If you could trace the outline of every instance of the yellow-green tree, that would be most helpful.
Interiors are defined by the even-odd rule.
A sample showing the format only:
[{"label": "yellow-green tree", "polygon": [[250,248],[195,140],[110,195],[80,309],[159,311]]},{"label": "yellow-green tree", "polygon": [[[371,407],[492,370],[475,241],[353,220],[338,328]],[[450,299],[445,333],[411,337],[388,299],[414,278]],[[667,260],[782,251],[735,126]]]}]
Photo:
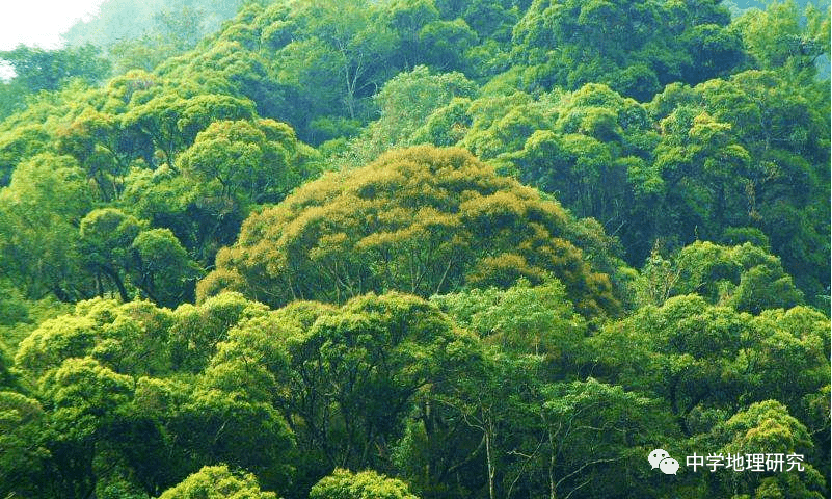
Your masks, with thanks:
[{"label": "yellow-green tree", "polygon": [[463,150],[423,147],[388,153],[369,165],[349,172],[327,176],[303,186],[279,205],[248,217],[237,243],[217,254],[217,269],[199,284],[199,300],[230,287],[272,306],[281,306],[297,298],[341,303],[354,296],[373,291],[399,290],[425,297],[454,290],[462,286],[509,286],[522,276],[536,284],[551,274],[563,282],[578,310],[586,314],[615,313],[619,307],[607,275],[593,271],[580,247],[571,241],[579,239],[580,227],[575,227],[566,211],[556,201],[543,201],[537,191],[496,175],[493,170]]},{"label": "yellow-green tree", "polygon": [[226,465],[207,466],[189,476],[178,485],[166,491],[159,499],[230,499],[234,498],[273,499],[277,496],[271,492],[261,492],[257,478],[251,474],[240,474],[230,471]]},{"label": "yellow-green tree", "polygon": [[310,499],[419,499],[414,495],[409,493],[407,484],[397,479],[388,478],[373,471],[355,473],[342,469],[336,469],[332,474],[320,480],[313,488],[310,495]]}]

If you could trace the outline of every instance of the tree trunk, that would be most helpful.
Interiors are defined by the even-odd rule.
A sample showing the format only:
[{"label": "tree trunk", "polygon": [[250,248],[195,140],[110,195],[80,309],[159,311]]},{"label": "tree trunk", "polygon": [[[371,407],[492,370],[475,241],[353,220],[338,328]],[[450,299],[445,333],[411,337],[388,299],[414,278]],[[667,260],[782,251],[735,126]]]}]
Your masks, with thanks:
[{"label": "tree trunk", "polygon": [[104,271],[111,279],[115,285],[122,299],[125,303],[130,302],[130,297],[122,281],[118,275],[116,271],[108,267],[101,267]]}]

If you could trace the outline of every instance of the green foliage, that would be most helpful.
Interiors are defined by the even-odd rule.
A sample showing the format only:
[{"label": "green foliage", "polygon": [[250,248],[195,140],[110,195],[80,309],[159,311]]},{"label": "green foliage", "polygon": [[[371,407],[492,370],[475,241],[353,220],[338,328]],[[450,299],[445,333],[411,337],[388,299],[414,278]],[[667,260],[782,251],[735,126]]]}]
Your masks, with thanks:
[{"label": "green foliage", "polygon": [[387,82],[374,98],[381,115],[379,119],[368,126],[363,133],[350,142],[350,149],[347,154],[353,162],[361,163],[371,161],[384,151],[419,144],[419,131],[427,117],[437,109],[447,105],[455,99],[473,97],[475,93],[475,85],[459,73],[450,73],[431,75],[428,67],[419,65],[410,72],[401,73]]},{"label": "green foliage", "polygon": [[0,179],[0,186],[8,185],[12,173],[21,161],[45,151],[50,137],[42,125],[29,125],[16,127],[4,133],[0,139],[0,171],[2,175]]},{"label": "green foliage", "polygon": [[[625,463],[642,461],[649,446],[669,432],[668,421],[661,412],[655,411],[656,401],[637,393],[627,391],[621,387],[604,384],[589,377],[586,381],[560,384],[544,387],[543,392],[546,398],[540,410],[547,438],[548,468],[552,493],[574,493],[587,486],[586,481],[575,475],[585,471],[592,475],[603,474],[609,477],[603,482],[592,483],[584,494],[591,497],[615,494],[631,480],[641,480],[637,465],[621,474],[622,467],[627,470]],[[606,467],[619,472],[604,473]],[[626,434],[634,435],[634,439],[629,439]]]},{"label": "green foliage", "polygon": [[28,299],[17,289],[10,284],[4,287],[0,287],[0,342],[8,358],[13,359],[20,343],[24,339],[42,323],[47,320],[71,311],[71,307],[58,301],[53,296],[37,300]]},{"label": "green foliage", "polygon": [[[580,492],[591,482],[575,477],[582,472],[606,475],[605,481],[592,483],[583,493],[590,497],[612,493],[628,481],[639,478],[621,475],[622,464],[644,458],[642,452],[634,451],[634,447],[647,444],[640,439],[648,434],[657,439],[668,429],[668,421],[647,408],[655,406],[655,401],[594,380],[545,382],[547,367],[535,356],[508,355],[494,349],[479,356],[470,358],[460,376],[434,386],[429,395],[429,403],[420,406],[399,451],[403,455],[401,464],[411,475],[423,495],[452,493],[467,496],[505,497],[514,493],[536,496],[547,496]],[[436,479],[454,468],[465,470],[465,480],[449,491]],[[604,472],[608,466],[620,470],[614,477]],[[472,462],[471,457],[483,452],[479,460]],[[624,434],[634,435],[634,440],[622,438]]]},{"label": "green foliage", "polygon": [[21,343],[16,358],[16,364],[30,375],[39,375],[58,366],[66,359],[91,356],[117,372],[126,372],[135,374],[164,372],[168,369],[167,330],[171,325],[170,312],[156,309],[150,302],[136,302],[119,306],[112,300],[97,298],[77,304],[74,315],[64,315],[45,321]]},{"label": "green foliage", "polygon": [[95,323],[88,318],[62,317],[46,322],[21,343],[16,362],[31,372],[38,374],[49,368],[55,367],[66,359],[84,357],[89,350],[95,345],[96,336]]},{"label": "green foliage", "polygon": [[800,307],[785,312],[781,310],[767,311],[756,317],[727,308],[708,305],[701,296],[687,295],[670,298],[661,308],[647,306],[623,321],[608,324],[590,343],[604,356],[596,354],[594,360],[612,381],[634,389],[649,389],[666,400],[682,431],[689,435],[710,427],[707,412],[732,410],[737,400],[746,403],[775,398],[796,412],[804,410],[803,397],[821,390],[826,384],[829,365],[823,345],[828,334],[825,330],[828,320],[822,314]]},{"label": "green foliage", "polygon": [[23,289],[27,297],[40,298],[50,292],[61,299],[68,300],[83,297],[87,283],[79,276],[77,227],[91,202],[85,183],[83,172],[72,157],[41,154],[29,160],[20,163],[13,173],[9,186],[0,190],[0,231],[4,236],[0,241],[0,259],[3,277]]},{"label": "green foliage", "polygon": [[276,494],[269,492],[261,492],[256,476],[249,474],[236,474],[232,472],[225,466],[212,466],[203,468],[188,477],[175,487],[166,491],[159,497],[162,499],[274,499]]},{"label": "green foliage", "polygon": [[152,139],[156,147],[163,155],[162,159],[169,164],[173,162],[173,156],[192,143],[197,133],[205,128],[214,121],[251,119],[254,111],[251,101],[223,95],[199,95],[185,99],[178,93],[171,92],[154,95],[148,100],[134,106],[124,117],[125,126],[134,127]]},{"label": "green foliage", "polygon": [[422,50],[429,54],[425,61],[428,65],[439,70],[457,69],[466,70],[471,64],[466,57],[468,52],[477,45],[479,38],[474,30],[463,19],[456,19],[452,21],[436,21],[425,24],[418,34]]},{"label": "green foliage", "polygon": [[[718,441],[726,442],[722,450],[727,453],[737,454],[762,452],[771,454],[779,453],[785,456],[799,452],[804,455],[812,446],[808,433],[804,425],[790,415],[786,407],[775,400],[766,400],[750,405],[747,410],[737,413],[724,423],[715,428],[713,438]],[[754,492],[754,497],[798,497],[820,499],[823,495],[825,483],[822,475],[808,463],[800,463],[801,473],[779,473],[762,478],[751,474],[741,477],[739,485],[742,491]],[[711,486],[713,491],[719,491],[719,485],[737,490],[737,484],[725,484]],[[783,469],[788,469],[791,465],[785,463]]]},{"label": "green foliage", "polygon": [[53,409],[50,415],[50,420],[59,436],[59,440],[76,441],[83,440],[102,430],[119,414],[118,407],[126,405],[132,396],[134,381],[132,377],[115,373],[91,359],[77,359],[71,358],[64,361],[59,368],[49,374],[41,381],[45,395]]},{"label": "green foliage", "polygon": [[515,27],[513,33],[513,57],[519,65],[528,66],[525,72],[529,87],[547,89],[558,86],[574,89],[591,82],[603,82],[624,95],[643,101],[648,100],[667,83],[680,80],[695,83],[718,76],[735,68],[743,59],[741,39],[729,31],[727,26],[730,20],[729,12],[717,2],[700,2],[692,4],[645,1],[595,1],[589,2],[536,0]]},{"label": "green foliage", "polygon": [[154,171],[148,168],[134,168],[125,179],[124,203],[136,216],[151,221],[151,226],[169,229],[188,251],[192,258],[205,267],[211,262],[220,246],[232,243],[249,209],[240,200],[221,195],[221,186],[217,182],[205,184],[195,182],[166,167],[162,167]]},{"label": "green foliage", "polygon": [[575,238],[568,216],[556,202],[541,201],[537,193],[496,175],[472,156],[460,150],[441,150],[424,147],[388,154],[368,166],[307,184],[279,205],[249,217],[236,244],[217,255],[217,270],[198,285],[201,300],[218,292],[231,281],[248,295],[276,307],[298,298],[339,303],[365,292],[395,289],[424,296],[451,291],[463,285],[508,287],[521,276],[538,283],[550,272],[564,283],[578,311],[588,314],[616,313],[618,305],[606,275],[594,272],[582,258],[582,251],[568,240]]},{"label": "green foliage", "polygon": [[161,306],[172,308],[181,303],[192,301],[193,286],[200,270],[190,259],[186,251],[176,237],[167,229],[152,229],[139,233],[129,246],[133,257],[131,276],[135,285]]},{"label": "green foliage", "polygon": [[37,483],[49,453],[38,441],[38,437],[43,428],[44,409],[38,401],[12,391],[0,391],[0,447],[3,451],[0,455],[0,491],[4,496],[25,495],[37,496],[43,494],[43,484]]},{"label": "green foliage", "polygon": [[394,293],[380,296],[368,295],[353,299],[337,311],[318,305],[296,306],[244,322],[229,333],[228,341],[220,344],[208,373],[220,387],[244,391],[250,399],[270,401],[290,422],[297,437],[299,449],[306,455],[300,460],[305,467],[320,459],[331,469],[343,464],[358,468],[383,465],[389,444],[400,432],[399,422],[418,393],[431,384],[445,379],[457,370],[456,362],[464,357],[472,347],[473,338],[454,329],[453,325],[433,307],[416,297]]},{"label": "green foliage", "polygon": [[726,80],[712,80],[692,88],[672,84],[648,106],[624,99],[605,85],[589,84],[574,92],[545,94],[536,99],[517,93],[508,97],[500,94],[507,91],[495,86],[496,94],[469,102],[457,101],[434,112],[418,135],[439,144],[456,144],[474,151],[499,169],[552,194],[579,216],[592,216],[603,223],[606,231],[620,237],[628,263],[639,266],[657,241],[673,250],[700,239],[721,240],[738,231],[758,231],[813,304],[828,284],[814,268],[827,268],[827,228],[814,222],[827,219],[828,207],[819,200],[828,198],[828,153],[821,153],[821,143],[828,143],[828,131],[811,108],[828,109],[828,96],[809,92],[794,95],[786,89],[796,85],[773,73],[745,72]]},{"label": "green foliage", "polygon": [[345,469],[336,469],[332,474],[321,479],[312,489],[309,499],[419,499],[414,495],[409,493],[407,484],[397,479],[388,478],[373,471],[366,471],[354,474]]},{"label": "green foliage", "polygon": [[[237,196],[254,203],[272,203],[280,201],[300,182],[303,169],[301,152],[291,127],[269,120],[262,120],[253,125],[243,121],[215,122],[197,136],[192,146],[178,158],[180,168],[185,176],[202,183],[217,181],[221,187],[221,195],[233,198]],[[311,176],[308,172],[305,177]]]},{"label": "green foliage", "polygon": [[110,61],[101,56],[101,50],[91,45],[75,48],[69,48],[50,51],[21,45],[14,50],[0,52],[0,59],[6,62],[14,69],[15,75],[11,82],[21,84],[25,93],[35,93],[41,90],[51,91],[56,90],[72,78],[78,78],[92,84],[104,80],[109,74],[111,65]]},{"label": "green foliage", "polygon": [[499,345],[503,351],[547,356],[557,361],[568,364],[566,356],[573,355],[580,350],[580,344],[586,332],[585,320],[575,313],[562,284],[554,280],[537,287],[530,287],[528,281],[521,280],[518,284],[504,291],[492,288],[446,295],[433,295],[430,300],[455,319],[457,323],[478,334],[489,344]]},{"label": "green foliage", "polygon": [[85,216],[80,225],[81,250],[85,264],[96,275],[100,293],[104,293],[102,279],[106,278],[112,283],[122,300],[126,302],[131,299],[130,287],[134,286],[161,306],[174,307],[188,299],[198,270],[176,237],[167,229],[147,229],[147,223],[113,208],[106,208],[92,211]]},{"label": "green foliage", "polygon": [[[201,313],[206,322],[215,321],[219,342],[236,321],[264,310],[235,296],[225,296],[212,300],[204,310],[171,312],[141,301],[119,306],[114,300],[95,299],[78,304],[74,316],[63,316],[47,322],[22,343],[16,361],[26,385],[36,385],[36,394],[44,405],[49,429],[33,433],[27,452],[39,445],[49,450],[41,453],[42,467],[30,470],[35,484],[48,469],[64,469],[60,479],[43,482],[46,495],[71,495],[92,486],[102,494],[130,493],[138,496],[166,487],[213,458],[257,472],[272,487],[284,487],[291,472],[286,457],[293,447],[293,438],[283,419],[270,404],[242,398],[237,390],[227,391],[216,388],[216,373],[210,372],[182,379],[149,377],[170,375],[182,362],[177,343],[185,337],[189,326],[197,327],[191,319]],[[200,346],[204,351],[189,355],[206,359],[213,355],[213,344]],[[0,472],[20,472],[7,462]],[[194,333],[183,339],[198,341]]]},{"label": "green foliage", "polygon": [[791,277],[784,272],[779,260],[763,249],[750,243],[734,246],[722,246],[706,241],[698,241],[679,250],[671,263],[654,254],[642,272],[644,302],[660,305],[670,296],[696,293],[705,298],[711,303],[728,305],[736,310],[759,314],[762,310],[779,308],[788,309],[803,303],[803,295],[795,286]]},{"label": "green foliage", "polygon": [[810,78],[815,74],[815,61],[824,54],[829,57],[829,15],[821,10],[809,4],[804,12],[805,22],[802,18],[798,5],[794,0],[789,0],[782,3],[775,2],[767,6],[766,10],[750,9],[737,21],[737,26],[742,32],[745,45],[760,69],[782,69]]},{"label": "green foliage", "polygon": [[[255,473],[268,488],[286,488],[287,476],[291,474],[292,467],[287,459],[293,449],[292,435],[284,420],[273,407],[268,404],[241,397],[237,393],[208,388],[197,388],[176,406],[170,408],[157,416],[163,428],[162,433],[175,434],[177,443],[173,451],[192,469],[211,461],[224,462],[233,467],[246,469]],[[152,387],[149,393],[144,391],[143,396],[155,397]],[[208,372],[205,385],[212,383]]]},{"label": "green foliage", "polygon": [[[77,26],[69,36],[77,47],[50,52],[23,48],[2,54],[19,68],[17,77],[0,85],[0,492],[0,497],[133,499],[164,498],[384,497],[449,499],[541,497],[826,498],[830,461],[829,190],[829,87],[818,68],[828,56],[829,11],[776,3],[732,21],[719,0],[501,0],[289,1],[185,0],[107,1],[98,20]],[[668,478],[649,468],[643,456],[659,445],[672,453],[804,453],[804,472],[686,473]],[[80,39],[98,43],[122,75],[103,82],[109,64]]]},{"label": "green foliage", "polygon": [[55,132],[57,152],[75,157],[86,170],[87,177],[96,181],[98,198],[104,201],[112,201],[118,198],[121,193],[120,179],[126,174],[126,165],[136,156],[135,141],[125,141],[123,128],[117,116],[110,113],[98,111],[88,107],[82,111],[68,126],[62,127]]},{"label": "green foliage", "polygon": [[[694,89],[694,95],[701,96],[712,119],[707,119],[697,110],[689,109],[685,119],[679,102],[676,112],[665,118],[665,141],[671,162],[662,166],[664,176],[676,170],[672,176],[677,193],[689,198],[684,201],[693,217],[685,213],[688,234],[695,227],[707,238],[718,238],[713,231],[730,227],[759,227],[771,240],[772,252],[781,258],[786,269],[795,276],[799,286],[810,293],[818,293],[824,284],[810,282],[818,273],[803,271],[810,260],[814,266],[826,266],[825,258],[813,255],[809,247],[817,248],[820,253],[827,252],[824,233],[828,230],[815,224],[804,214],[828,212],[826,207],[815,204],[828,190],[827,156],[815,148],[828,141],[828,128],[815,119],[812,107],[828,108],[828,97],[816,96],[811,92],[790,96],[787,89],[791,86],[774,73],[747,72],[736,75],[729,80],[707,82]],[[678,163],[680,147],[690,150],[701,150],[701,159],[693,163]],[[684,123],[682,130],[690,125],[687,136],[695,140],[691,142],[673,131],[671,121]],[[701,217],[712,203],[723,203],[722,215]],[[692,165],[703,170],[686,179]],[[736,145],[747,151],[738,157]],[[690,182],[695,178],[699,188],[693,188]],[[676,135],[673,146],[666,140]],[[668,96],[676,100],[681,96],[676,94]],[[653,103],[661,105],[663,97]]]},{"label": "green foliage", "polygon": [[175,322],[170,332],[170,345],[173,365],[178,370],[190,370],[197,371],[203,369],[213,354],[218,343],[225,339],[229,328],[242,320],[264,314],[267,307],[247,300],[238,293],[225,293],[207,300],[200,306],[183,305],[174,312]]}]

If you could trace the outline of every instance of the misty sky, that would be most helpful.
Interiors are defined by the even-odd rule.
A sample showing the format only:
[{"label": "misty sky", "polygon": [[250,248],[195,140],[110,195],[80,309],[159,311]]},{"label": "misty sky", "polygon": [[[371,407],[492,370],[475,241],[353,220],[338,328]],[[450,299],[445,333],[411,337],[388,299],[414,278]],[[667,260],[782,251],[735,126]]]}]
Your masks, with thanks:
[{"label": "misty sky", "polygon": [[60,34],[66,31],[78,20],[96,14],[99,6],[105,0],[18,0],[13,3],[7,0],[0,9],[0,51],[11,50],[22,44],[49,49],[59,48],[61,44]]}]

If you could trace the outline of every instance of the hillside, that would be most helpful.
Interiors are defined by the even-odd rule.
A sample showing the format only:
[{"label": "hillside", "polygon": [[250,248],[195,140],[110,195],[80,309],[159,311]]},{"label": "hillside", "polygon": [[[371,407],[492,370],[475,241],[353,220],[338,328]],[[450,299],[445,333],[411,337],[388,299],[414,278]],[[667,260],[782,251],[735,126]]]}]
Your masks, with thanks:
[{"label": "hillside", "polygon": [[724,5],[717,0],[370,0],[184,1],[142,4],[110,0],[97,18],[66,35],[74,43],[55,52],[26,48],[0,53],[18,75],[0,87],[0,498],[74,498],[501,499],[533,497],[825,498],[830,490],[830,84],[819,67],[830,55],[830,12],[810,4]]}]

